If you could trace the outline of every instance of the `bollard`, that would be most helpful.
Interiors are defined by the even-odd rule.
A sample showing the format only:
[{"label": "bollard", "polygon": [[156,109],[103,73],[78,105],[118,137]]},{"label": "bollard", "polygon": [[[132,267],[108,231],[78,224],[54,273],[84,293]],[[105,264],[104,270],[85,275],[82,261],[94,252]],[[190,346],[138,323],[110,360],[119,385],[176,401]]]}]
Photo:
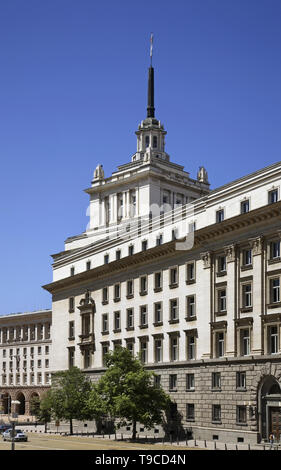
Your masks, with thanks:
[{"label": "bollard", "polygon": [[115,441],[117,439],[116,432],[115,433]]},{"label": "bollard", "polygon": [[108,437],[110,441],[111,438],[111,435],[109,433]]},{"label": "bollard", "polygon": [[227,450],[227,444],[225,442],[225,450]]},{"label": "bollard", "polygon": [[177,445],[179,445],[179,435],[177,435]]},{"label": "bollard", "polygon": [[121,434],[121,439],[123,442],[123,434]]},{"label": "bollard", "polygon": [[197,446],[196,439],[194,439],[194,446],[196,447]]},{"label": "bollard", "polygon": [[250,452],[250,442],[248,445],[248,449]]},{"label": "bollard", "polygon": [[238,447],[236,443],[236,451],[238,451]]}]

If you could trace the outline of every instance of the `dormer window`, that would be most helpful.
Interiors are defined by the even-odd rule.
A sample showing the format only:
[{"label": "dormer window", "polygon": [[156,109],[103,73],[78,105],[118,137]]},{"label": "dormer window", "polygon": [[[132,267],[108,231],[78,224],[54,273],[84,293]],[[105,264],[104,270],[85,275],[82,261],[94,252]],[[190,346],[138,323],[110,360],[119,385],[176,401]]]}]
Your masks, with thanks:
[{"label": "dormer window", "polygon": [[146,137],[145,135],[145,147],[148,148],[149,146],[150,141],[149,136],[148,134]]},{"label": "dormer window", "polygon": [[157,136],[153,136],[153,148],[157,148]]}]

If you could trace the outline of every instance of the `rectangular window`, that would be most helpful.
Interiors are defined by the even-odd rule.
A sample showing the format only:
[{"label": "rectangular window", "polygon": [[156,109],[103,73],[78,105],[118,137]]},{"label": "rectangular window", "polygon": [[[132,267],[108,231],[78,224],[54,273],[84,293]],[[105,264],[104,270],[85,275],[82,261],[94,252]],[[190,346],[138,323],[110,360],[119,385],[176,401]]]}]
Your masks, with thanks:
[{"label": "rectangular window", "polygon": [[108,287],[104,287],[102,290],[102,302],[103,304],[107,304],[108,302]]},{"label": "rectangular window", "polygon": [[163,352],[163,342],[161,338],[155,338],[155,362],[162,362]]},{"label": "rectangular window", "polygon": [[224,219],[224,210],[222,209],[217,211],[216,212],[216,223],[219,223],[223,221]]},{"label": "rectangular window", "polygon": [[194,360],[196,357],[196,339],[194,335],[188,335],[187,338],[187,359],[190,360]]},{"label": "rectangular window", "polygon": [[224,356],[225,342],[224,332],[217,332],[216,335],[216,356],[218,357],[222,357]]},{"label": "rectangular window", "polygon": [[146,295],[147,293],[147,276],[145,275],[140,277],[140,295]]},{"label": "rectangular window", "polygon": [[75,348],[73,347],[68,349],[68,360],[69,368],[74,367],[75,359],[74,361],[75,355]]},{"label": "rectangular window", "polygon": [[121,285],[119,283],[114,285],[114,301],[119,301],[121,296]]},{"label": "rectangular window", "polygon": [[241,355],[244,356],[250,355],[250,330],[248,329],[241,329],[240,332],[240,337],[241,351]]},{"label": "rectangular window", "polygon": [[91,261],[87,261],[86,266],[86,270],[90,270],[91,268]]},{"label": "rectangular window", "polygon": [[108,352],[108,346],[107,344],[103,344],[102,347],[102,364],[104,368],[106,365],[106,355]]},{"label": "rectangular window", "polygon": [[120,260],[121,258],[121,250],[119,249],[117,250],[116,251],[116,260]]},{"label": "rectangular window", "polygon": [[178,299],[171,299],[170,302],[170,321],[178,321]]},{"label": "rectangular window", "polygon": [[170,287],[176,287],[178,283],[178,267],[175,267],[170,269]]},{"label": "rectangular window", "polygon": [[172,391],[176,391],[177,389],[177,374],[170,374],[169,377],[169,390]]},{"label": "rectangular window", "polygon": [[221,313],[226,312],[226,289],[219,289],[217,292],[218,308],[218,312]]},{"label": "rectangular window", "polygon": [[104,264],[108,264],[109,262],[109,255],[107,254],[105,255],[104,256]]},{"label": "rectangular window", "polygon": [[242,260],[243,266],[248,266],[252,265],[252,250],[250,249],[244,249],[242,255]]},{"label": "rectangular window", "polygon": [[269,326],[268,329],[268,353],[271,354],[277,354],[278,352],[278,327],[276,326]]},{"label": "rectangular window", "polygon": [[157,375],[154,376],[154,386],[158,388],[160,388],[161,384],[161,376],[157,374]]},{"label": "rectangular window", "polygon": [[162,322],[162,302],[158,302],[154,304],[154,323],[156,323],[157,324]]},{"label": "rectangular window", "polygon": [[218,273],[225,273],[226,271],[226,256],[219,256],[218,259]]},{"label": "rectangular window", "polygon": [[215,422],[221,422],[221,405],[214,404],[216,405],[212,405],[212,421]]},{"label": "rectangular window", "polygon": [[187,297],[187,319],[190,319],[196,316],[195,300],[195,296],[193,295]]},{"label": "rectangular window", "polygon": [[195,281],[195,262],[189,262],[191,263],[187,263],[186,268],[186,281],[191,283]]},{"label": "rectangular window", "polygon": [[154,290],[157,290],[158,291],[162,289],[162,272],[156,272],[154,275]]},{"label": "rectangular window", "polygon": [[212,373],[212,389],[221,389],[221,373],[219,372],[216,372]]},{"label": "rectangular window", "polygon": [[241,214],[243,214],[249,212],[249,200],[245,200],[241,202]]},{"label": "rectangular window", "polygon": [[74,312],[74,308],[75,306],[74,301],[74,297],[70,297],[69,300],[69,313],[70,313]]},{"label": "rectangular window", "polygon": [[275,303],[280,302],[280,278],[273,278],[275,279],[270,279],[270,293],[271,303]]},{"label": "rectangular window", "polygon": [[145,305],[140,307],[140,326],[145,327],[149,326],[148,325],[147,307],[146,305]]},{"label": "rectangular window", "polygon": [[130,296],[128,297],[132,297],[134,292],[133,287],[133,280],[128,280],[127,283],[127,297]]},{"label": "rectangular window", "polygon": [[134,313],[133,308],[129,308],[128,310],[127,308],[127,329],[133,329],[134,327]]},{"label": "rectangular window", "polygon": [[270,243],[270,259],[275,259],[280,258],[280,241],[274,241]]},{"label": "rectangular window", "polygon": [[103,333],[108,332],[109,328],[108,321],[108,314],[103,314],[102,317],[102,331]]},{"label": "rectangular window", "polygon": [[268,202],[269,204],[276,203],[278,200],[278,189],[274,189],[274,190],[268,192]]},{"label": "rectangular window", "polygon": [[186,375],[186,391],[194,391],[195,389],[195,375],[193,373],[189,373],[187,374]]},{"label": "rectangular window", "polygon": [[242,286],[242,290],[243,302],[242,304],[243,308],[248,308],[252,307],[252,284],[250,283],[248,284],[243,284]]},{"label": "rectangular window", "polygon": [[171,361],[176,361],[178,360],[179,344],[178,336],[172,335],[170,338],[170,355]]},{"label": "rectangular window", "polygon": [[71,267],[70,270],[70,276],[74,276],[75,272],[75,268],[73,267]]},{"label": "rectangular window", "polygon": [[143,363],[147,363],[148,356],[147,351],[147,341],[145,340],[141,340],[140,343],[140,356],[141,360]]},{"label": "rectangular window", "polygon": [[148,246],[148,244],[147,240],[143,240],[141,245],[142,247],[142,251],[146,251]]},{"label": "rectangular window", "polygon": [[194,421],[195,419],[195,405],[190,403],[189,402],[186,406],[186,420],[189,421]]},{"label": "rectangular window", "polygon": [[127,341],[126,348],[127,346],[127,348],[130,352],[133,357],[134,355],[134,342],[132,341]]},{"label": "rectangular window", "polygon": [[242,371],[243,372],[237,372],[236,377],[236,388],[239,389],[246,389],[246,372]]},{"label": "rectangular window", "polygon": [[114,332],[119,332],[121,329],[121,315],[120,311],[116,311],[115,313],[114,311]]},{"label": "rectangular window", "polygon": [[128,248],[128,252],[129,256],[132,256],[134,253],[134,246],[132,245],[131,244]]},{"label": "rectangular window", "polygon": [[75,321],[70,321],[69,324],[69,339],[74,339],[75,337],[74,322]]},{"label": "rectangular window", "polygon": [[247,418],[246,407],[245,405],[240,405],[238,406],[237,407],[237,423],[240,424],[245,424],[247,422]]},{"label": "rectangular window", "polygon": [[163,241],[163,236],[164,235],[160,234],[156,237],[156,246],[158,246],[162,245]]}]

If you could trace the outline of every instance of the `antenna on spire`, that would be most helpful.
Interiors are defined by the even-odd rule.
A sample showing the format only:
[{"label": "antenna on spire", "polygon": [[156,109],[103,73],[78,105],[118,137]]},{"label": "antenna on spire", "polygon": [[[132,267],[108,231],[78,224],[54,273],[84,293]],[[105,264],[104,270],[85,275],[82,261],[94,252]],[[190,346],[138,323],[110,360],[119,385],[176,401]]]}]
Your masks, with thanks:
[{"label": "antenna on spire", "polygon": [[152,62],[153,46],[153,33],[151,33],[150,38],[150,65],[152,68]]}]

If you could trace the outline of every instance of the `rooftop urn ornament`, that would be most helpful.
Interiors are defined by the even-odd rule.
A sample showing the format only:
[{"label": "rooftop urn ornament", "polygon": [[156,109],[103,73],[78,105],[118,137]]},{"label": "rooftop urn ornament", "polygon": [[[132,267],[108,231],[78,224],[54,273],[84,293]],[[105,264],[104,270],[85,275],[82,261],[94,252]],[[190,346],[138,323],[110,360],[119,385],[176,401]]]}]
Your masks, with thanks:
[{"label": "rooftop urn ornament", "polygon": [[94,180],[100,180],[104,179],[104,174],[103,165],[99,164],[96,168],[94,172]]},{"label": "rooftop urn ornament", "polygon": [[208,174],[206,170],[202,165],[200,168],[199,166],[199,172],[198,170],[197,177],[198,181],[204,183],[208,183]]}]

